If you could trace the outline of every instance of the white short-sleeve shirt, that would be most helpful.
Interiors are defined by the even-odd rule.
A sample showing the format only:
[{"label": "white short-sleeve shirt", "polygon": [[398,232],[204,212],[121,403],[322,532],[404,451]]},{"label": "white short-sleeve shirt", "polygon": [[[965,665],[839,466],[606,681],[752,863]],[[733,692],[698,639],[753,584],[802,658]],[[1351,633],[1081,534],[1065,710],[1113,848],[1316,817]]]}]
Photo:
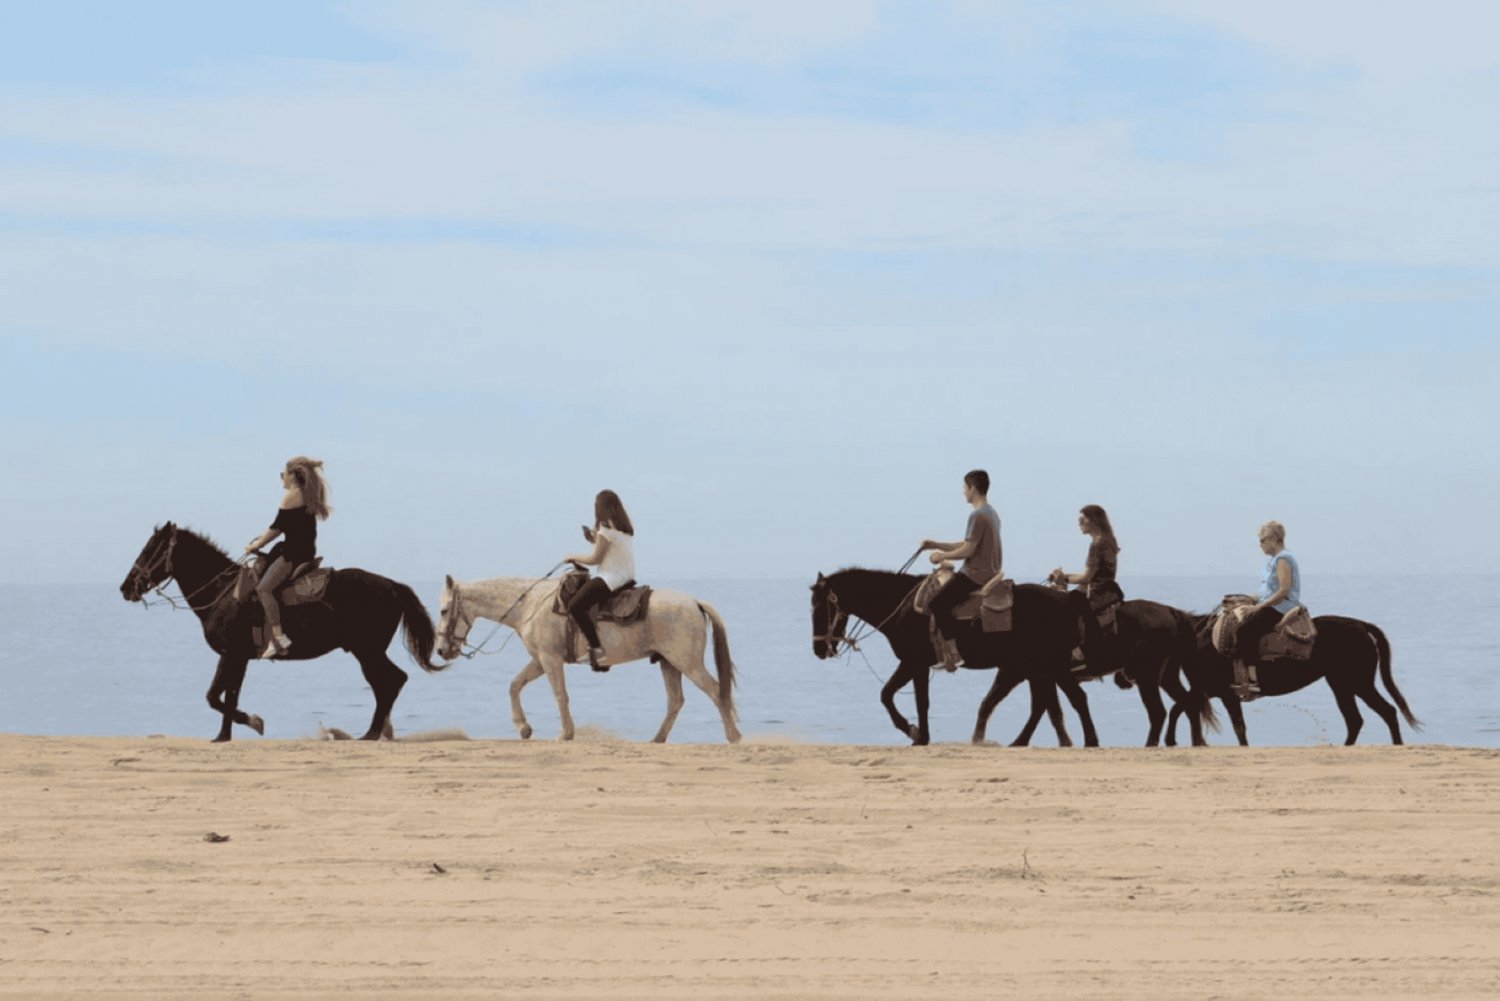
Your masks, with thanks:
[{"label": "white short-sleeve shirt", "polygon": [[612,527],[604,526],[598,530],[599,535],[610,542],[598,567],[598,576],[605,581],[612,591],[618,590],[625,584],[635,578],[635,564],[633,554],[633,536]]}]

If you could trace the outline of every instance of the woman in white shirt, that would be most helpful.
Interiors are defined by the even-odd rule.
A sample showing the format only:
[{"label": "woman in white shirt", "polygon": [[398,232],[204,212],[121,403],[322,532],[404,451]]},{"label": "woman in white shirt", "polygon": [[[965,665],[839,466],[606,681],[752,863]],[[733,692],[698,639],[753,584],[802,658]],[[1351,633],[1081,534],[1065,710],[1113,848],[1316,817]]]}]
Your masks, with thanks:
[{"label": "woman in white shirt", "polygon": [[633,526],[618,495],[611,490],[603,490],[595,498],[595,527],[591,530],[585,528],[585,537],[595,545],[588,555],[568,555],[565,560],[576,564],[598,567],[598,573],[581,588],[569,603],[568,613],[588,641],[590,663],[593,670],[600,672],[608,671],[598,633],[589,609],[606,600],[613,592],[634,582]]}]

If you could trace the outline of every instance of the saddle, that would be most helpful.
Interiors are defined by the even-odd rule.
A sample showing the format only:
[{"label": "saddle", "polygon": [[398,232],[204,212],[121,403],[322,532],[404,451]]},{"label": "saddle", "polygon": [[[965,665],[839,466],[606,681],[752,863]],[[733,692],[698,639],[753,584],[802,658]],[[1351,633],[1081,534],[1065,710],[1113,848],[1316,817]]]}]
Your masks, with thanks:
[{"label": "saddle", "polygon": [[[286,581],[275,590],[274,597],[283,608],[316,603],[322,600],[334,570],[321,566],[321,556],[296,566]],[[263,556],[256,556],[250,564],[241,567],[233,591],[234,601],[242,601],[252,595],[261,577],[272,561]],[[256,623],[251,628],[253,648],[258,651],[266,649],[269,638],[267,629],[259,614],[259,603],[255,604]]]},{"label": "saddle", "polygon": [[[956,621],[972,621],[978,618],[983,632],[1003,632],[1011,630],[1013,623],[1014,597],[1014,581],[998,574],[955,607],[953,616]],[[942,567],[932,573],[919,587],[914,599],[914,608],[920,614],[926,614],[931,600],[954,575],[952,568]]]},{"label": "saddle", "polygon": [[[1306,660],[1310,658],[1317,634],[1316,627],[1308,610],[1300,605],[1285,614],[1275,628],[1261,638],[1257,655],[1257,663],[1284,660]],[[1239,625],[1255,606],[1255,600],[1247,595],[1227,595],[1221,604],[1212,626],[1212,640],[1216,650],[1225,656],[1234,657],[1236,639]]]},{"label": "saddle", "polygon": [[[649,608],[650,587],[636,585],[634,581],[629,581],[606,600],[590,608],[591,618],[596,622],[611,622],[622,626],[645,619]],[[588,660],[586,642],[574,621],[567,614],[568,604],[591,576],[587,571],[572,571],[563,576],[553,604],[553,612],[565,616],[565,662],[570,663],[582,663]]]},{"label": "saddle", "polygon": [[[334,569],[322,567],[322,557],[317,557],[295,567],[286,581],[276,589],[275,596],[280,606],[289,607],[322,601]],[[258,556],[248,565],[241,567],[233,593],[235,601],[241,601],[251,595],[269,564],[269,560]]]},{"label": "saddle", "polygon": [[[651,588],[629,581],[604,601],[589,609],[595,622],[613,622],[619,624],[629,624],[645,618],[648,611]],[[554,613],[565,615],[572,599],[590,578],[590,573],[573,571],[561,578],[560,586],[554,601]]]}]

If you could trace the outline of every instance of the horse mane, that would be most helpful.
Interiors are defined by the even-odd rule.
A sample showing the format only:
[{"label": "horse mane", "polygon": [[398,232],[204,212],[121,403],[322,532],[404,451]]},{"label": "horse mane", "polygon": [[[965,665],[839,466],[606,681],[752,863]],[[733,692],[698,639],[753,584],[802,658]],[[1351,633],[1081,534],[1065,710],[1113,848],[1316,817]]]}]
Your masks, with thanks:
[{"label": "horse mane", "polygon": [[[173,524],[181,536],[185,536],[201,544],[227,561],[233,562],[227,551],[207,534],[187,526]],[[158,526],[156,531],[160,531],[162,526]]]}]

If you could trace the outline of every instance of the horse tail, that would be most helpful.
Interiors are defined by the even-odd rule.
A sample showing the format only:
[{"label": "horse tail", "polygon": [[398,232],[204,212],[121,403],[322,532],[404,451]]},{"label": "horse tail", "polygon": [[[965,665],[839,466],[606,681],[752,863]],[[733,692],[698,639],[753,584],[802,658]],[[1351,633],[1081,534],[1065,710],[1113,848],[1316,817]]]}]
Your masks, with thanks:
[{"label": "horse tail", "polygon": [[404,643],[413,660],[429,673],[445,670],[450,664],[436,664],[431,661],[436,639],[434,627],[426,608],[411,588],[399,582],[392,581],[400,609]]},{"label": "horse tail", "polygon": [[1422,724],[1413,714],[1395,682],[1392,669],[1393,659],[1391,648],[1387,637],[1379,627],[1365,622],[1364,627],[1374,640],[1377,648],[1380,675],[1385,687],[1405,719],[1417,731],[1422,730]]},{"label": "horse tail", "polygon": [[729,714],[731,719],[737,720],[738,716],[733,696],[733,689],[736,682],[735,669],[731,656],[725,624],[715,607],[704,601],[697,601],[698,606],[713,627],[713,637],[714,657],[718,675],[718,685],[720,702]]},{"label": "horse tail", "polygon": [[1221,732],[1222,724],[1213,706],[1211,698],[1201,684],[1193,689],[1187,688],[1181,681],[1185,674],[1191,683],[1193,672],[1191,668],[1199,654],[1198,637],[1193,619],[1184,613],[1174,610],[1174,616],[1177,621],[1177,632],[1172,653],[1173,661],[1164,673],[1162,687],[1184,711],[1196,714],[1202,727],[1213,733]]}]

